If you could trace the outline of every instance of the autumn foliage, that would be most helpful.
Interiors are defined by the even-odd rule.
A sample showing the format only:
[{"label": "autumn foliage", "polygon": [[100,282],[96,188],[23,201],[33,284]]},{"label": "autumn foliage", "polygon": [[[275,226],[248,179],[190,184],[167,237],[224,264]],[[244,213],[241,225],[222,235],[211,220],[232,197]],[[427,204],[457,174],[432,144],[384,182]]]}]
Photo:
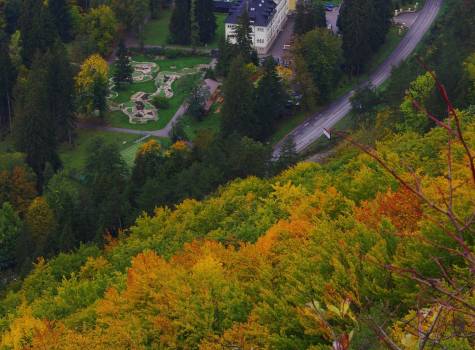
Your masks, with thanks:
[{"label": "autumn foliage", "polygon": [[[474,346],[473,288],[473,274],[470,257],[473,252],[474,223],[467,220],[475,210],[475,188],[464,146],[455,139],[451,144],[451,197],[445,196],[448,178],[446,138],[443,128],[436,128],[423,136],[410,133],[396,135],[378,144],[374,152],[403,182],[396,181],[375,158],[363,152],[344,163],[334,160],[325,165],[301,163],[272,179],[249,178],[234,181],[203,201],[186,200],[174,208],[157,208],[152,216],[144,215],[127,231],[101,251],[95,246],[83,246],[74,253],[61,255],[49,261],[40,260],[19,290],[7,293],[0,305],[1,346],[6,349],[178,349],[218,350],[225,349],[349,349],[376,349],[385,348],[413,350],[427,343],[435,349],[468,350]],[[466,144],[472,149],[475,144],[475,116],[466,110],[460,116]],[[455,239],[445,233],[455,226],[439,208],[444,208],[449,198],[456,222],[465,222]],[[48,211],[40,198],[31,203],[29,211],[42,209],[43,221],[30,223],[32,230],[39,224],[45,225]],[[143,147],[138,157],[143,157],[159,146],[151,141]],[[403,184],[418,184],[422,197]],[[171,151],[185,149],[186,144],[176,144]],[[409,159],[412,167],[405,167]]]}]

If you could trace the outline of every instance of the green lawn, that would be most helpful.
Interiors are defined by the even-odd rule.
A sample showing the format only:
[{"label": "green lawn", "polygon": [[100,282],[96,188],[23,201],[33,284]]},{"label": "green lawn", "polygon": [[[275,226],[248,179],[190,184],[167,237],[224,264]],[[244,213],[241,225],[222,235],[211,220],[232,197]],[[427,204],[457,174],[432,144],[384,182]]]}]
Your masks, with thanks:
[{"label": "green lawn", "polygon": [[[167,45],[177,47],[183,47],[178,45],[169,45],[168,41],[169,35],[169,29],[168,27],[172,12],[170,8],[161,13],[159,18],[154,20],[150,20],[145,26],[144,31],[144,45],[162,46]],[[216,21],[217,27],[215,34],[215,38],[207,47],[211,48],[215,48],[218,46],[219,38],[224,36],[224,22],[227,16],[226,14],[219,13],[215,13],[216,17]]]},{"label": "green lawn", "polygon": [[136,135],[121,133],[101,131],[97,130],[77,129],[77,137],[75,138],[74,145],[64,144],[60,146],[59,154],[65,168],[68,169],[81,169],[85,164],[88,154],[88,147],[91,141],[92,140],[99,137],[105,140],[105,142],[117,145],[120,151],[121,151],[129,147],[136,140],[140,139],[141,135]]},{"label": "green lawn", "polygon": [[169,29],[168,27],[172,11],[169,9],[161,12],[158,19],[150,20],[145,26],[143,36],[144,34],[144,45],[163,45],[167,44],[169,33]]},{"label": "green lawn", "polygon": [[219,113],[214,112],[216,111],[211,110],[209,114],[201,121],[197,121],[195,118],[190,115],[185,115],[182,120],[183,124],[184,130],[189,140],[193,140],[200,131],[205,130],[209,130],[215,133],[218,133],[220,129],[220,117]]}]

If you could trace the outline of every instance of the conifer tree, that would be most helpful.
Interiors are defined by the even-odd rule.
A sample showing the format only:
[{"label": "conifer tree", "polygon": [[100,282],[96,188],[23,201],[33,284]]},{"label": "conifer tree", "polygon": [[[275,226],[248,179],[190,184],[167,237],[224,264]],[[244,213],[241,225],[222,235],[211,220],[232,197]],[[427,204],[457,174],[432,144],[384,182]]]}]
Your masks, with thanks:
[{"label": "conifer tree", "polygon": [[217,64],[216,69],[217,74],[225,77],[228,74],[231,62],[237,55],[237,47],[224,38],[220,38],[218,45],[219,51],[219,55]]},{"label": "conifer tree", "polygon": [[276,63],[272,57],[268,57],[265,61],[263,66],[264,70],[263,76],[259,82],[256,92],[256,96],[255,111],[258,122],[256,126],[259,130],[258,137],[259,140],[264,140],[269,136],[273,129],[274,124],[281,115],[285,107],[286,95],[280,80],[276,72]]},{"label": "conifer tree", "polygon": [[250,25],[250,19],[249,14],[246,7],[238,20],[238,21],[235,33],[236,33],[236,45],[239,53],[242,57],[246,63],[252,62],[256,64],[258,63],[258,58],[257,53],[253,47],[252,37],[252,33]]},{"label": "conifer tree", "polygon": [[72,133],[75,126],[74,82],[73,77],[73,71],[70,63],[68,54],[64,46],[58,41],[55,46],[50,49],[45,56],[45,63],[47,71],[47,78],[46,82],[49,102],[49,111],[54,121],[56,129],[56,136],[60,142],[67,140],[71,145],[72,141]]},{"label": "conifer tree", "polygon": [[194,13],[196,23],[197,21],[199,35],[199,39],[201,43],[208,43],[212,41],[214,37],[217,26],[216,23],[216,18],[213,11],[213,0],[195,0],[194,9]]},{"label": "conifer tree", "polygon": [[190,0],[176,0],[174,6],[171,18],[169,24],[170,38],[170,42],[174,44],[186,45],[191,42],[191,4]]},{"label": "conifer tree", "polygon": [[0,128],[6,125],[11,129],[12,121],[12,91],[16,76],[16,70],[10,59],[7,38],[0,30]]},{"label": "conifer tree", "polygon": [[224,85],[223,91],[224,93],[224,102],[222,112],[222,122],[221,127],[223,135],[230,135],[234,132],[242,136],[256,137],[256,130],[254,108],[254,87],[250,79],[250,72],[246,69],[244,59],[239,55],[231,64],[230,71]]},{"label": "conifer tree", "polygon": [[63,42],[69,42],[71,39],[72,21],[69,2],[66,0],[48,0],[48,7],[53,19],[60,37]]},{"label": "conifer tree", "polygon": [[364,64],[373,52],[370,38],[371,36],[372,22],[374,18],[373,13],[373,2],[370,0],[347,0],[342,5],[338,22],[338,27],[342,33],[343,41],[342,46],[346,63],[346,69],[350,74],[357,75],[361,72]]},{"label": "conifer tree", "polygon": [[325,9],[321,1],[313,1],[309,2],[303,1],[297,3],[294,29],[294,33],[298,35],[302,35],[309,31],[313,30],[317,27],[326,27],[326,18]]},{"label": "conifer tree", "polygon": [[129,57],[127,54],[127,50],[123,41],[121,40],[118,47],[117,56],[117,61],[114,74],[114,81],[117,86],[120,86],[121,83],[132,83],[132,77],[133,69],[131,65]]},{"label": "conifer tree", "polygon": [[391,26],[392,12],[392,2],[389,0],[373,0],[373,17],[371,21],[370,38],[372,50],[375,51],[385,42],[386,38]]},{"label": "conifer tree", "polygon": [[25,0],[23,3],[21,15],[19,21],[19,25],[21,33],[23,48],[22,53],[23,61],[29,68],[37,51],[38,51],[42,54],[56,42],[58,36],[56,26],[49,10],[43,3],[41,0]]},{"label": "conifer tree", "polygon": [[55,117],[50,108],[50,98],[46,83],[48,80],[48,72],[44,63],[45,59],[44,56],[36,55],[26,80],[22,86],[18,89],[15,99],[16,103],[16,121],[14,129],[17,149],[26,154],[26,160],[37,176],[37,187],[40,192],[43,185],[43,173],[48,162],[56,169],[61,165],[57,152],[57,145],[55,121]]}]

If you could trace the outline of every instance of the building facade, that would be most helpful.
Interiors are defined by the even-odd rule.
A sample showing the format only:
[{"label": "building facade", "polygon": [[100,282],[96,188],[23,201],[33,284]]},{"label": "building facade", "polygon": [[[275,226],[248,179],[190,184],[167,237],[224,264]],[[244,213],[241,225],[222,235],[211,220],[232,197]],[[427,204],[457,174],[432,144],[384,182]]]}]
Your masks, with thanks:
[{"label": "building facade", "polygon": [[289,9],[287,0],[240,0],[230,9],[229,14],[226,20],[225,29],[225,35],[227,40],[232,43],[236,43],[236,37],[235,33],[239,19],[245,8],[247,8],[249,14],[251,26],[251,35],[253,46],[256,50],[258,54],[267,54],[277,36],[284,26],[286,22]]}]

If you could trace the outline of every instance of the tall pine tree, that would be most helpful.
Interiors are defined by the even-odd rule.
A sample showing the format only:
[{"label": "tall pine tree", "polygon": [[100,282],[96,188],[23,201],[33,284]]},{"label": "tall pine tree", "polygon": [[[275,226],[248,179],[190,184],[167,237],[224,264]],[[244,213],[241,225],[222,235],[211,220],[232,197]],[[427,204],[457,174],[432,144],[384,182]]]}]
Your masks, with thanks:
[{"label": "tall pine tree", "polygon": [[215,32],[217,27],[216,22],[216,18],[213,11],[213,0],[195,0],[194,11],[195,20],[198,26],[199,38],[200,42],[205,44],[211,42],[215,36]]},{"label": "tall pine tree", "polygon": [[223,90],[224,94],[224,102],[222,112],[222,121],[221,126],[223,135],[227,136],[236,133],[242,136],[256,137],[256,123],[254,111],[254,87],[250,79],[250,73],[245,67],[245,60],[239,55],[231,64],[229,73],[225,81]]},{"label": "tall pine tree", "polygon": [[123,41],[121,40],[118,47],[117,56],[117,60],[115,68],[114,77],[114,81],[116,85],[120,87],[120,84],[125,83],[132,83],[132,78],[133,68],[130,61],[129,57],[127,54],[127,50]]},{"label": "tall pine tree", "polygon": [[37,175],[37,187],[40,192],[43,186],[44,180],[43,174],[47,163],[50,163],[56,170],[61,164],[57,151],[57,146],[55,122],[55,117],[50,111],[50,101],[49,94],[47,90],[48,73],[44,63],[45,59],[44,56],[36,55],[26,80],[18,90],[15,97],[16,105],[16,120],[14,129],[16,145],[18,149],[26,154],[26,160]]},{"label": "tall pine tree", "polygon": [[374,52],[385,42],[386,38],[391,26],[392,12],[392,4],[391,0],[372,0],[373,4],[373,17],[371,21],[370,38],[371,46]]},{"label": "tall pine tree", "polygon": [[264,140],[271,134],[277,120],[282,114],[284,110],[287,97],[280,80],[276,72],[276,63],[272,57],[268,57],[265,61],[263,66],[264,72],[256,90],[256,98],[255,109],[256,117],[258,122],[256,126],[258,129],[257,139]]},{"label": "tall pine tree", "polygon": [[325,9],[321,1],[300,1],[297,3],[295,19],[294,33],[298,35],[302,35],[309,31],[313,30],[316,27],[326,27],[326,18]]},{"label": "tall pine tree", "polygon": [[235,32],[236,36],[236,45],[239,53],[245,61],[247,63],[252,62],[256,64],[258,63],[258,58],[257,53],[253,47],[252,36],[252,31],[250,25],[250,19],[249,14],[246,7],[243,12],[239,18]]},{"label": "tall pine tree", "polygon": [[60,37],[63,42],[68,42],[71,40],[72,28],[72,21],[69,2],[66,0],[48,0],[48,7],[57,29],[58,33]]},{"label": "tall pine tree", "polygon": [[38,51],[42,54],[56,42],[58,35],[55,23],[48,8],[44,6],[43,1],[39,0],[24,0],[22,8],[21,16],[19,20],[19,27],[21,32],[22,44],[22,52],[23,62],[30,68],[33,59]]},{"label": "tall pine tree", "polygon": [[12,92],[16,77],[15,67],[13,65],[10,59],[7,36],[0,30],[0,129],[6,125],[11,129],[12,119]]},{"label": "tall pine tree", "polygon": [[67,141],[72,144],[72,134],[75,127],[74,81],[73,76],[73,70],[70,63],[68,54],[63,44],[58,41],[45,55],[46,75],[46,81],[49,103],[49,112],[52,116],[56,130],[56,136],[59,141]]},{"label": "tall pine tree", "polygon": [[191,42],[191,4],[190,0],[175,0],[174,6],[171,18],[169,24],[170,38],[170,42],[174,44],[186,45]]},{"label": "tall pine tree", "polygon": [[342,48],[343,48],[347,71],[351,74],[356,75],[360,74],[364,65],[371,56],[373,52],[370,38],[371,36],[372,23],[374,10],[372,0],[346,0],[342,5],[338,22],[338,27],[342,33],[343,41]]}]

